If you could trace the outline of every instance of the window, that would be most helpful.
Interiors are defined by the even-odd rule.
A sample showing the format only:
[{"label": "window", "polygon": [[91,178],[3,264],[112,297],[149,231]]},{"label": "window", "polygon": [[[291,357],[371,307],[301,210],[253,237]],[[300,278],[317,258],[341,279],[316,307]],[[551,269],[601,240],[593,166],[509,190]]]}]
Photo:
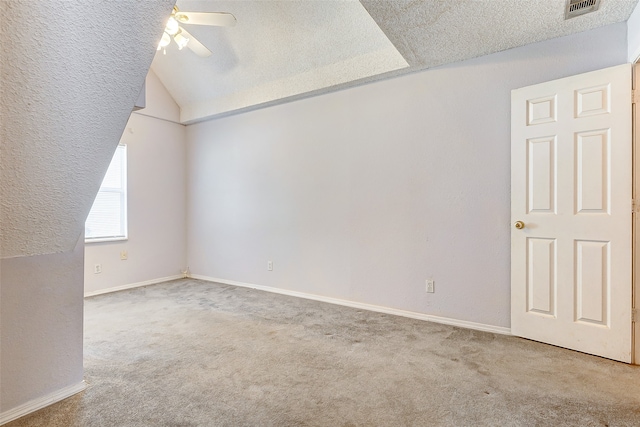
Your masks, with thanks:
[{"label": "window", "polygon": [[127,196],[126,192],[127,186],[127,163],[126,158],[127,151],[125,145],[119,145],[110,164],[85,224],[85,241],[90,242],[120,240],[127,240]]}]

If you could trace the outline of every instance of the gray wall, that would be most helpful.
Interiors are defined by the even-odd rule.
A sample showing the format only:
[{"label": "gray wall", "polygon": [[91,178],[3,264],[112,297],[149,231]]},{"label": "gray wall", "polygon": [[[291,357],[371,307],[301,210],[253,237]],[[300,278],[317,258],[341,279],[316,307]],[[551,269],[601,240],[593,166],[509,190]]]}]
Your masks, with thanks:
[{"label": "gray wall", "polygon": [[[508,327],[510,323],[510,187],[510,89],[624,63],[627,57],[627,25],[622,23],[579,34],[543,42],[447,66],[320,96],[187,127],[188,155],[188,262],[193,274],[267,286],[497,326]],[[426,278],[435,279],[436,293],[425,294]],[[274,261],[274,271],[267,272],[267,260]]]}]

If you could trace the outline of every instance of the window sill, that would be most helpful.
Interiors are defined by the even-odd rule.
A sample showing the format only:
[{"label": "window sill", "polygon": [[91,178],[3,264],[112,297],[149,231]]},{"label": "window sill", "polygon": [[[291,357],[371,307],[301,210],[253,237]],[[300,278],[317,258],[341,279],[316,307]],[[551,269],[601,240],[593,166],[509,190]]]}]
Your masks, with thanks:
[{"label": "window sill", "polygon": [[128,240],[128,237],[109,237],[107,238],[99,238],[85,239],[85,244],[100,243],[115,242],[124,241]]}]

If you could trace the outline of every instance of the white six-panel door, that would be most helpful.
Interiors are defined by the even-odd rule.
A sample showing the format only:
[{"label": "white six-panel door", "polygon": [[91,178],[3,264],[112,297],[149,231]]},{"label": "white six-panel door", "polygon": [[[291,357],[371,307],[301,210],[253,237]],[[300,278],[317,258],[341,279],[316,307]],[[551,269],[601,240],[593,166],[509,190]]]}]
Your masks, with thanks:
[{"label": "white six-panel door", "polygon": [[631,125],[631,64],[606,69],[523,88],[512,91],[511,199],[512,331],[514,335],[626,362],[631,362],[632,252],[632,148]]}]

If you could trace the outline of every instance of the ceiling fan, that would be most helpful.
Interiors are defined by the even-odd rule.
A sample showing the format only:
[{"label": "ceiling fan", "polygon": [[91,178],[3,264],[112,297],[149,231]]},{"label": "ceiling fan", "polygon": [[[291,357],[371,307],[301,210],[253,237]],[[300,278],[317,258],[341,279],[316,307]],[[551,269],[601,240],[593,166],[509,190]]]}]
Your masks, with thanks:
[{"label": "ceiling fan", "polygon": [[179,10],[177,6],[175,6],[167,23],[157,50],[163,49],[166,55],[166,47],[171,43],[172,37],[180,51],[186,46],[199,56],[204,57],[210,56],[213,53],[182,27],[180,24],[187,24],[217,26],[234,26],[237,21],[234,15],[229,13],[217,12],[183,12]]}]

